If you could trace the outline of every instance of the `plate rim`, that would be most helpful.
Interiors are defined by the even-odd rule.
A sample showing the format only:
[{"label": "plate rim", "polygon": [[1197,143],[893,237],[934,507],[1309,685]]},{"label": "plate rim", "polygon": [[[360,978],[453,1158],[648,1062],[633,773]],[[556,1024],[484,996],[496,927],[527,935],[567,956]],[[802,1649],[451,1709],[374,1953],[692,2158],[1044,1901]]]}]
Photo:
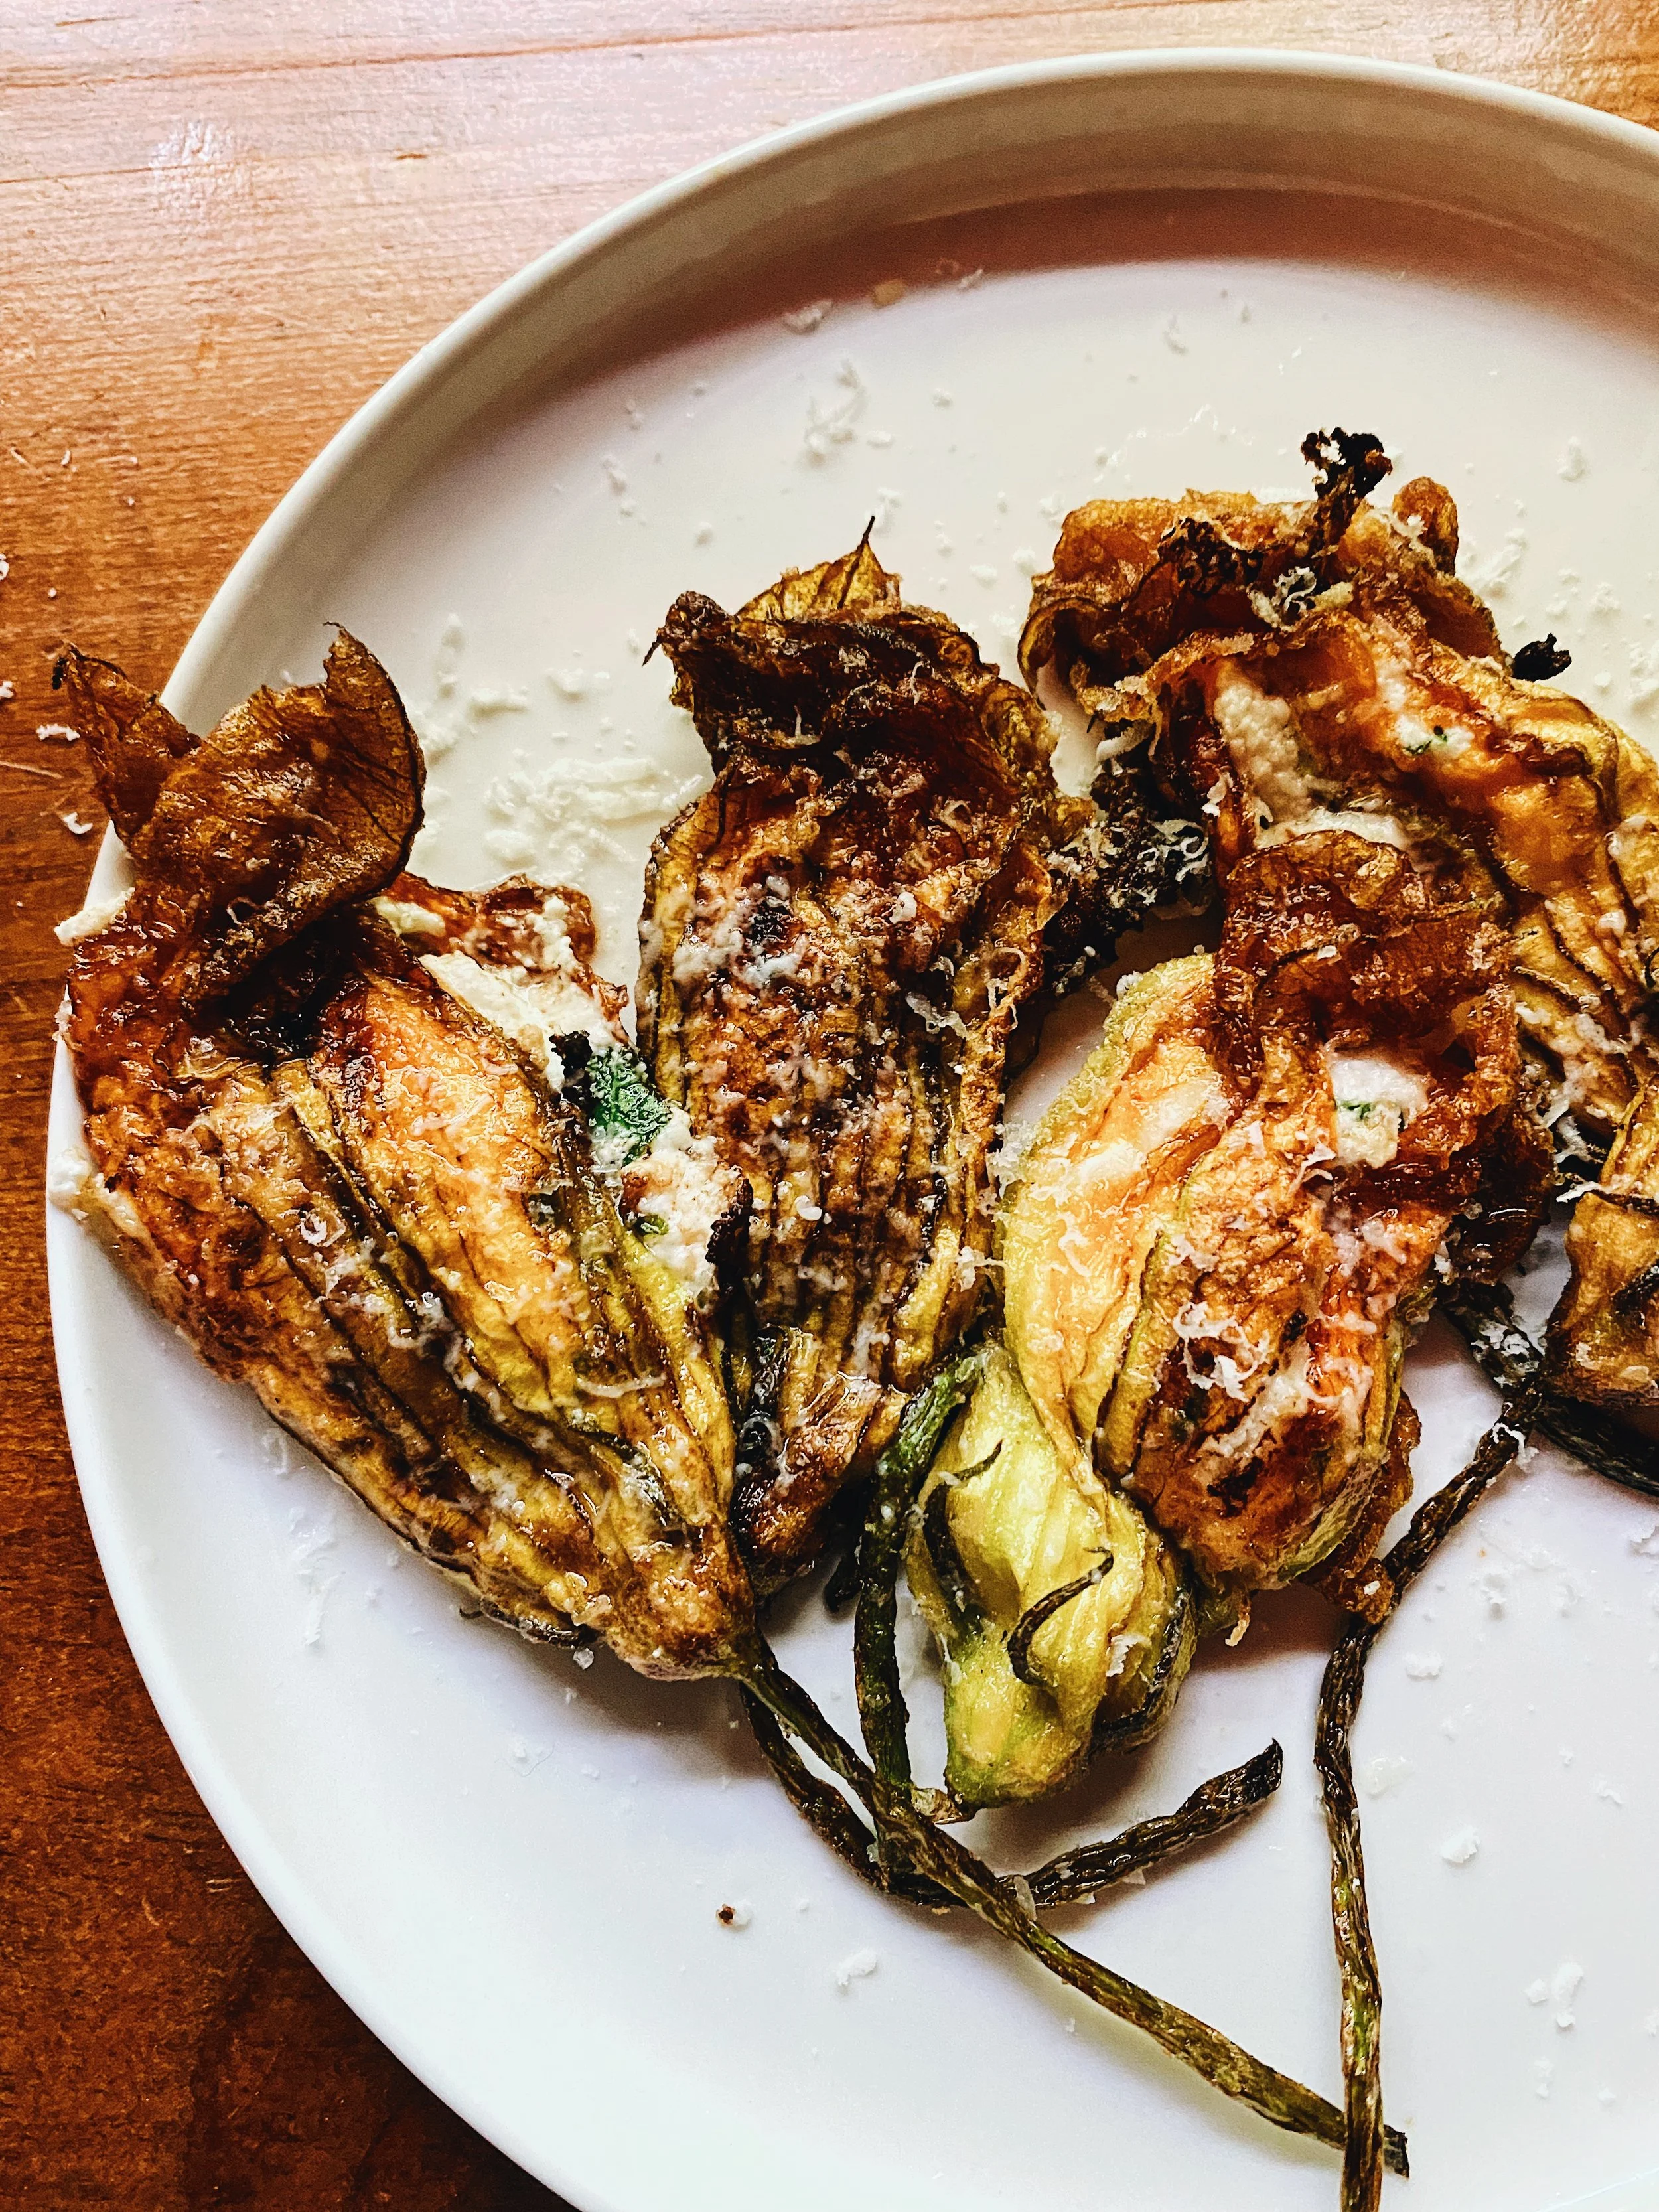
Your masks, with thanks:
[{"label": "plate rim", "polygon": [[[1429,65],[1305,49],[1202,45],[1056,57],[953,74],[846,103],[701,161],[597,216],[502,280],[416,351],[350,415],[284,493],[216,588],[159,696],[183,720],[219,655],[319,503],[449,376],[541,295],[720,183],[780,165],[834,139],[851,138],[901,116],[1056,85],[1146,77],[1339,82],[1553,124],[1659,169],[1659,131],[1563,96]],[[453,2112],[579,2212],[648,2212],[640,2197],[617,2198],[559,2147],[552,2156],[459,2076],[443,2049],[416,2032],[406,2035],[342,1935],[337,1936],[219,1759],[211,1727],[198,1711],[186,1680],[170,1662],[139,1567],[115,1527],[118,1454],[105,1455],[90,1403],[96,1392],[78,1327],[83,1269],[94,1260],[91,1241],[48,1200],[46,1203],[48,1289],[60,1399],[82,1502],[110,1599],[153,1707],[210,1818],[266,1905],[316,1970],[378,2039]],[[80,1113],[62,1041],[56,1046],[47,1133],[48,1159]],[[99,847],[92,888],[112,884],[122,852],[112,827]],[[1636,2174],[1571,2203],[1610,2202],[1652,2177]]]}]

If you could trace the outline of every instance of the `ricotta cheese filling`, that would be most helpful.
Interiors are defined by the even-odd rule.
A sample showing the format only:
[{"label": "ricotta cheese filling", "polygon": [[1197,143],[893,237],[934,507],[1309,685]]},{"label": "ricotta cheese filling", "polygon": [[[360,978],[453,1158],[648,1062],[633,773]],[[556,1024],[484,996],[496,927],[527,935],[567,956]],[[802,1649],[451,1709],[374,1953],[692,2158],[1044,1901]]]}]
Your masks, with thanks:
[{"label": "ricotta cheese filling", "polygon": [[[554,1088],[562,1085],[564,1069],[554,1042],[559,1036],[582,1036],[595,1051],[626,1044],[625,1035],[584,986],[559,897],[552,894],[532,923],[541,957],[536,968],[509,963],[483,963],[461,950],[424,955],[421,963],[445,990],[495,1026],[532,1062]],[[443,930],[444,924],[428,910],[416,904],[383,898],[376,902],[376,910],[401,934],[416,938]]]},{"label": "ricotta cheese filling", "polygon": [[1327,1048],[1325,1055],[1336,1106],[1334,1145],[1336,1160],[1341,1166],[1384,1167],[1395,1158],[1403,1128],[1428,1106],[1427,1089],[1419,1075],[1382,1054],[1345,1054]]},{"label": "ricotta cheese filling", "polygon": [[[1408,853],[1413,842],[1399,821],[1387,811],[1368,807],[1331,808],[1321,803],[1305,767],[1290,705],[1264,691],[1236,661],[1222,663],[1212,696],[1212,711],[1236,771],[1255,805],[1258,842],[1263,848],[1282,844],[1291,838],[1328,830],[1344,831]],[[1218,811],[1219,793],[1212,790],[1205,811]],[[1403,687],[1395,679],[1403,708]]]},{"label": "ricotta cheese filling", "polygon": [[595,1140],[594,1165],[619,1201],[625,1176],[629,1217],[636,1228],[649,1223],[648,1248],[653,1256],[687,1285],[696,1301],[702,1302],[716,1285],[708,1249],[713,1231],[732,1204],[733,1177],[720,1164],[713,1136],[695,1134],[684,1108],[675,1106],[646,1152],[630,1161],[627,1157],[632,1140],[625,1132]]}]

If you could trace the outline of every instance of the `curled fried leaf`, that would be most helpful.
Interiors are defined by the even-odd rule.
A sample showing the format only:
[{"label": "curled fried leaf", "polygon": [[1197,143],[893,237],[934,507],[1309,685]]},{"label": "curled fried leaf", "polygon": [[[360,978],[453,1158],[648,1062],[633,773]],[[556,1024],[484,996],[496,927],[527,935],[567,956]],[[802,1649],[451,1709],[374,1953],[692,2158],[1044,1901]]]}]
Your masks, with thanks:
[{"label": "curled fried leaf", "polygon": [[60,654],[52,669],[53,689],[64,693],[64,708],[88,750],[98,796],[123,842],[130,844],[151,815],[161,790],[177,763],[193,749],[194,738],[153,694],[146,693],[112,663],[90,656],[70,646]]}]

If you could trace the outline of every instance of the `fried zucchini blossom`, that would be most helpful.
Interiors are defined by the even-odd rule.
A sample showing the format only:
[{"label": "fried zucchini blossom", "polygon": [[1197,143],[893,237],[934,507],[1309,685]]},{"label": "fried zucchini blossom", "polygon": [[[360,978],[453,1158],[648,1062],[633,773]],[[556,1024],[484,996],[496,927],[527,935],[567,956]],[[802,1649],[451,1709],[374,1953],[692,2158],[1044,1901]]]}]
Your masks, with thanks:
[{"label": "fried zucchini blossom", "polygon": [[1550,1328],[1550,1378],[1557,1388],[1610,1407],[1659,1406],[1659,1175],[1652,1138],[1659,1054],[1654,1018],[1659,963],[1659,769],[1644,748],[1547,681],[1565,665],[1552,640],[1506,656],[1488,610],[1455,574],[1458,518],[1450,495],[1427,477],[1407,483],[1386,512],[1364,500],[1389,467],[1373,439],[1340,433],[1311,436],[1303,449],[1322,471],[1315,500],[1273,505],[1243,495],[1189,494],[1181,501],[1094,502],[1066,518],[1052,571],[1037,578],[1020,653],[1029,678],[1049,667],[1105,726],[1140,726],[1173,802],[1202,811],[1221,880],[1248,854],[1334,828],[1401,851],[1434,902],[1478,908],[1510,934],[1512,988],[1525,1050],[1540,1080],[1540,1113],[1583,1160],[1613,1146],[1600,1189],[1581,1200],[1567,1234],[1574,1278]]},{"label": "fried zucchini blossom", "polygon": [[[674,667],[673,700],[690,712],[709,753],[714,784],[658,837],[647,878],[639,996],[641,1049],[658,1090],[746,1181],[752,1198],[734,1376],[745,1411],[735,1520],[761,1581],[781,1580],[817,1555],[827,1507],[851,1471],[868,1468],[915,1388],[981,1306],[994,1206],[992,1170],[1011,1036],[1043,977],[1045,930],[1064,902],[1050,857],[1093,823],[1089,804],[1059,793],[1049,765],[1053,729],[1035,700],[982,662],[970,639],[942,616],[906,605],[866,539],[850,556],[785,578],[732,615],[694,592],[674,602],[657,640]],[[1093,885],[1108,858],[1079,851],[1071,865]]]},{"label": "fried zucchini blossom", "polygon": [[[1659,1404],[1659,1044],[1652,1028],[1659,948],[1659,770],[1644,750],[1547,681],[1567,665],[1553,637],[1506,657],[1488,611],[1455,576],[1457,514],[1444,488],[1419,477],[1382,512],[1366,500],[1390,468],[1374,437],[1334,432],[1304,442],[1320,474],[1312,501],[1267,504],[1235,494],[1091,505],[1066,519],[1052,573],[1037,578],[1021,655],[1029,680],[1049,670],[1169,799],[1206,821],[1224,920],[1218,954],[1164,969],[1124,994],[1099,1053],[1040,1132],[1005,1225],[1008,1326],[1032,1399],[1056,1432],[1076,1437],[1222,1591],[1313,1573],[1346,1614],[1322,1689],[1316,1757],[1330,1832],[1346,2093],[1345,2212],[1375,2212],[1384,2153],[1379,2071],[1381,1999],[1347,1742],[1371,1645],[1394,1601],[1537,1425],[1618,1480],[1651,1491],[1650,1453],[1606,1410]],[[1394,1550],[1375,1557],[1383,1525],[1408,1493],[1416,1423],[1397,1380],[1405,1343],[1441,1297],[1507,1402],[1468,1468],[1425,1504]],[[1579,1196],[1566,1241],[1572,1273],[1540,1352],[1515,1325],[1501,1278],[1529,1244],[1554,1184],[1555,1158],[1605,1156],[1601,1182]]]},{"label": "fried zucchini blossom", "polygon": [[598,1635],[641,1672],[668,1676],[729,1671],[750,1636],[751,1598],[726,1528],[734,1441],[716,1350],[686,1289],[624,1225],[594,1165],[585,1119],[563,1095],[561,1050],[621,1043],[618,994],[593,977],[592,915],[581,894],[512,883],[473,900],[400,873],[421,817],[422,759],[395,690],[371,655],[342,634],[321,685],[257,694],[198,744],[113,669],[72,655],[63,677],[136,878],[120,912],[76,941],[64,1031],[84,1106],[91,1165],[76,1203],[130,1273],[217,1372],[243,1382],[391,1528],[525,1633],[560,1642]]}]

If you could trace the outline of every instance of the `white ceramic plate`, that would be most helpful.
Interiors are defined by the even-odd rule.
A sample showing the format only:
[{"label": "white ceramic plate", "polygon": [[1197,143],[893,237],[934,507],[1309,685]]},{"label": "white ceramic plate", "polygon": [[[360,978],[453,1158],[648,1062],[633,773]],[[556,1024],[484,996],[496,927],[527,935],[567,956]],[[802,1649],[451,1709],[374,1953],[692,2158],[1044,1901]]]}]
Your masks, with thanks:
[{"label": "white ceramic plate", "polygon": [[[599,893],[611,972],[629,977],[640,866],[651,831],[700,774],[699,749],[639,651],[676,591],[695,584],[732,604],[779,571],[844,549],[874,513],[881,557],[1005,657],[1065,509],[1091,493],[1298,486],[1303,432],[1337,422],[1382,433],[1401,468],[1443,477],[1463,505],[1468,557],[1514,642],[1553,628],[1593,700],[1648,731],[1658,689],[1659,139],[1600,115],[1499,88],[1357,62],[1202,53],[1105,58],[997,73],[879,101],[714,164],[596,226],[502,289],[420,356],[335,440],[238,564],[173,678],[168,703],[198,729],[260,681],[313,675],[335,617],[388,663],[434,754],[425,866],[462,882],[530,865]],[[1261,2125],[981,1936],[880,1902],[833,1863],[758,1771],[724,1689],[645,1686],[604,1659],[586,1672],[459,1615],[453,1596],[168,1334],[67,1218],[53,1218],[50,1250],[64,1395],[88,1515],[131,1647],[192,1778],[264,1896],[348,2002],[442,2097],[586,2212],[812,2212],[836,2206],[1289,2212],[1335,2202],[1334,2160]],[[1643,1504],[1541,1453],[1449,1548],[1379,1647],[1356,1743],[1385,1983],[1387,2102],[1413,2136],[1417,2212],[1659,2203],[1659,1975],[1651,1873],[1659,1831],[1659,1534]],[[1237,1652],[1206,1656],[1162,1742],[1036,1815],[987,1824],[1007,1864],[1173,1803],[1202,1777],[1280,1736],[1288,1771],[1278,1800],[1224,1844],[1075,1917],[1079,1940],[1329,2093],[1338,2086],[1325,1848],[1307,1754],[1325,1617],[1298,1597],[1270,1607]],[[1419,1487],[1440,1480],[1481,1426],[1490,1401],[1449,1342],[1431,1331],[1412,1363],[1426,1430]],[[805,1597],[788,1609],[786,1653],[847,1719],[845,1639]],[[1034,1082],[1052,1086],[1099,1009],[1083,999]],[[61,1070],[54,1139],[74,1121]]]}]

